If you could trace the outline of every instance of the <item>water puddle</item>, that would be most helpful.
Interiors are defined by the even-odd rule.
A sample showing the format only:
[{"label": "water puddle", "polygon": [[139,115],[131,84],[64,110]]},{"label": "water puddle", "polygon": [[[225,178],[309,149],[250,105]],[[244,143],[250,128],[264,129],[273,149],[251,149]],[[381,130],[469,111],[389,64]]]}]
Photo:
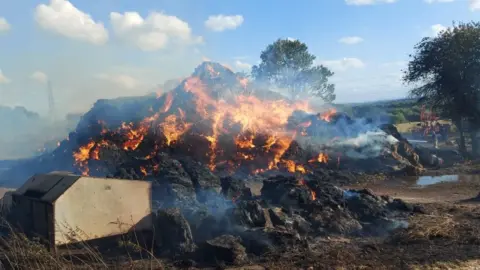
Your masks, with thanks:
[{"label": "water puddle", "polygon": [[416,182],[416,185],[421,186],[425,186],[449,182],[458,182],[461,176],[457,175],[444,175],[440,176],[420,176]]}]

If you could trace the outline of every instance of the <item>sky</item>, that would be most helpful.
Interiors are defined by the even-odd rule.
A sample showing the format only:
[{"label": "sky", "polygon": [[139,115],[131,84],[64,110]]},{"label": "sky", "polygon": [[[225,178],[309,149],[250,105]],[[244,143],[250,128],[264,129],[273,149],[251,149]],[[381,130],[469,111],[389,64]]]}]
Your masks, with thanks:
[{"label": "sky", "polygon": [[0,105],[22,106],[42,114],[48,112],[47,81],[51,82],[58,114],[87,111],[97,99],[123,96],[138,96],[154,91],[167,80],[188,76],[201,61],[209,60],[219,62],[237,71],[249,71],[252,65],[258,64],[260,52],[269,44],[280,38],[297,39],[307,44],[311,53],[316,56],[315,64],[325,65],[336,73],[330,80],[336,85],[337,103],[358,102],[406,97],[409,87],[401,83],[401,76],[414,46],[422,37],[435,35],[454,21],[480,20],[480,0],[304,0],[300,1],[280,0],[229,0],[42,0],[0,0]]}]

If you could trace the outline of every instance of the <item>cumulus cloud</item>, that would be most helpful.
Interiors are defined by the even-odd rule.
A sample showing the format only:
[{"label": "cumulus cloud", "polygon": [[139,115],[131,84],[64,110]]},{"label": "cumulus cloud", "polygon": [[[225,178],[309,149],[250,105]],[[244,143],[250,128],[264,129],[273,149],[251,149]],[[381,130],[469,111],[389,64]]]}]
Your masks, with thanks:
[{"label": "cumulus cloud", "polygon": [[447,30],[447,27],[440,24],[436,24],[431,26],[431,34],[432,36],[436,36],[440,34],[443,31]]},{"label": "cumulus cloud", "polygon": [[133,89],[138,88],[140,84],[138,80],[128,75],[122,74],[116,74],[102,73],[95,76],[95,78],[102,80],[104,80],[116,85],[117,86],[127,89]]},{"label": "cumulus cloud", "polygon": [[359,5],[357,6],[364,5],[372,5],[382,3],[394,3],[398,1],[396,0],[345,0],[345,3],[348,5]]},{"label": "cumulus cloud", "polygon": [[360,43],[364,41],[363,38],[356,36],[347,36],[349,37],[344,37],[338,40],[340,41],[337,42],[349,45],[352,45]]},{"label": "cumulus cloud", "polygon": [[480,0],[469,0],[469,6],[471,11],[475,11],[480,10]]},{"label": "cumulus cloud", "polygon": [[320,61],[320,65],[321,64],[333,70],[334,71],[345,71],[351,69],[357,69],[365,67],[365,63],[360,59],[356,58],[342,58],[344,59],[334,60],[328,60]]},{"label": "cumulus cloud", "polygon": [[242,70],[250,70],[252,67],[252,65],[248,63],[238,60],[237,59],[234,63],[236,68]]},{"label": "cumulus cloud", "polygon": [[44,72],[38,71],[36,71],[32,73],[31,78],[32,79],[38,82],[42,83],[46,83],[48,81],[48,77]]},{"label": "cumulus cloud", "polygon": [[209,16],[208,18],[205,22],[205,27],[213,31],[217,32],[221,32],[227,30],[232,30],[237,28],[243,24],[244,20],[243,16],[241,15],[225,15],[219,14],[221,15],[217,15]]},{"label": "cumulus cloud", "polygon": [[3,74],[2,70],[0,70],[0,84],[6,84],[10,82],[11,82],[11,80]]},{"label": "cumulus cloud", "polygon": [[183,44],[196,44],[204,42],[202,37],[193,37],[192,30],[188,23],[175,16],[168,15],[160,12],[151,12],[145,19],[138,12],[127,12],[123,13],[111,12],[110,19],[114,32],[118,37],[127,42],[136,46],[142,50],[147,51],[156,51],[166,48],[168,44],[174,41]]},{"label": "cumulus cloud", "polygon": [[11,25],[8,22],[4,17],[0,17],[0,32],[6,32],[10,30],[11,29]]},{"label": "cumulus cloud", "polygon": [[49,4],[41,4],[36,7],[35,12],[35,19],[38,25],[45,30],[73,39],[91,43],[91,44],[100,45],[106,43],[108,39],[108,33],[102,22],[96,21],[88,14],[78,9],[71,3],[65,0],[50,0]]}]

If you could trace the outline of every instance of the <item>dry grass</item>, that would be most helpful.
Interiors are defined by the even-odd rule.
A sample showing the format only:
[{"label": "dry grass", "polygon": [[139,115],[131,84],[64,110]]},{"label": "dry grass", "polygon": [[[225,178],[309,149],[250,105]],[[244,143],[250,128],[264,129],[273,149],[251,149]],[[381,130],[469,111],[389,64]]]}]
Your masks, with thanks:
[{"label": "dry grass", "polygon": [[135,233],[128,236],[121,236],[115,244],[111,247],[110,252],[106,252],[85,242],[78,242],[74,244],[64,246],[56,252],[51,252],[47,249],[44,240],[37,238],[29,238],[23,234],[15,231],[4,222],[4,226],[9,230],[7,236],[0,236],[0,269],[164,269],[163,263],[153,255],[152,250],[143,247]]},{"label": "dry grass", "polygon": [[444,216],[439,216],[430,215],[426,216],[415,216],[409,221],[409,225],[408,229],[398,231],[397,234],[392,235],[396,241],[403,243],[411,243],[421,241],[428,241],[440,238],[445,239],[455,239],[459,236],[457,230],[459,223],[453,219],[453,217],[448,215]]}]

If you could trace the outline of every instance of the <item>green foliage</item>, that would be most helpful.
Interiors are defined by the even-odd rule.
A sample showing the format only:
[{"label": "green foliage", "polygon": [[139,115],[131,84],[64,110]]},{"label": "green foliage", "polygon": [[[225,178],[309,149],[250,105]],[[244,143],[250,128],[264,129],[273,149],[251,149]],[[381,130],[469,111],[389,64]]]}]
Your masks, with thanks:
[{"label": "green foliage", "polygon": [[333,84],[328,83],[329,78],[335,74],[322,65],[314,66],[315,56],[309,53],[307,45],[297,40],[280,39],[267,46],[260,56],[261,63],[252,67],[252,76],[257,80],[265,81],[281,87],[286,87],[290,92],[292,99],[296,99],[300,97],[306,97],[307,94],[319,97],[323,99],[327,102],[332,102],[336,97],[334,93],[335,89]]},{"label": "green foliage", "polygon": [[480,23],[471,22],[455,24],[435,37],[423,38],[415,47],[415,52],[412,56],[403,78],[406,83],[420,85],[409,92],[413,98],[421,98],[453,119],[464,117],[474,118],[476,122],[480,122],[480,114],[478,108],[480,81],[477,76],[480,72]]},{"label": "green foliage", "polygon": [[393,114],[392,115],[392,121],[394,124],[398,124],[408,122],[403,113],[399,111],[398,111]]}]

